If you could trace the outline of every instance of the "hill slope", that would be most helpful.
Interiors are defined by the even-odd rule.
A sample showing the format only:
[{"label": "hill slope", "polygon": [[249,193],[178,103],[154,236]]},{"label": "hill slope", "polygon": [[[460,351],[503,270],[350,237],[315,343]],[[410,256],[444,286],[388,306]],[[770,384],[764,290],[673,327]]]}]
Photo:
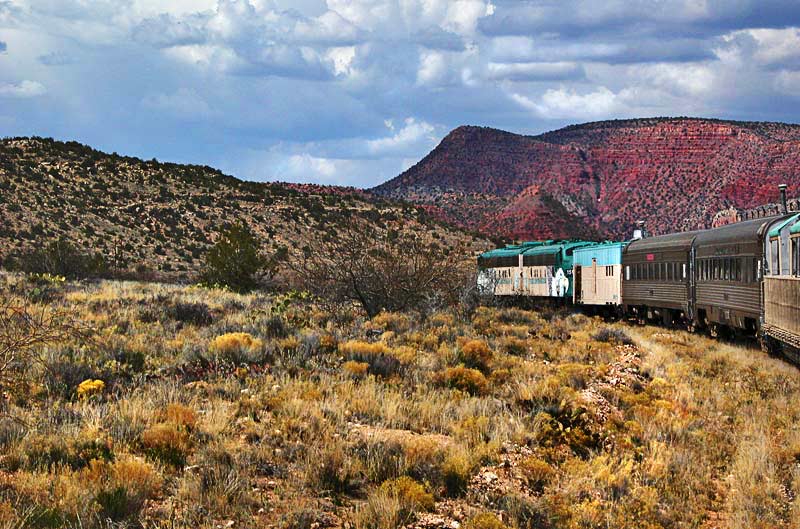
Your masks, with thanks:
[{"label": "hill slope", "polygon": [[[688,118],[662,118],[599,122],[573,126],[537,136],[523,136],[488,128],[463,126],[454,130],[423,160],[399,176],[373,189],[376,194],[434,207],[442,217],[466,227],[521,238],[580,236],[593,229],[608,237],[628,237],[638,220],[646,220],[649,231],[659,233],[710,226],[717,211],[730,208],[752,208],[777,199],[777,183],[788,183],[791,196],[800,193],[800,126],[775,123],[731,122]],[[559,209],[568,212],[570,217],[552,220]],[[525,195],[536,196],[536,204],[527,203]]]},{"label": "hill slope", "polygon": [[65,143],[41,138],[10,138],[0,141],[0,260],[64,236],[84,250],[96,251],[127,270],[142,266],[169,276],[189,276],[200,269],[203,255],[218,228],[227,222],[243,220],[250,224],[264,242],[266,251],[284,246],[301,255],[303,247],[322,244],[333,239],[342,226],[363,223],[386,229],[400,226],[434,235],[455,249],[469,251],[485,246],[485,242],[431,221],[424,211],[409,205],[396,205],[354,189],[245,182],[208,167],[162,163],[103,153],[74,142]]}]

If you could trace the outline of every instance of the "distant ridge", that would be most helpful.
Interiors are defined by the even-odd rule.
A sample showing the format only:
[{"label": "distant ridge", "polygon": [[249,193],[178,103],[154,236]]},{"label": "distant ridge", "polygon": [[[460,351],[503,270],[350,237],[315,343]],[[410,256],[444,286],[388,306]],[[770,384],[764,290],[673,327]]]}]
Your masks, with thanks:
[{"label": "distant ridge", "polygon": [[79,143],[26,137],[0,139],[0,265],[13,256],[64,238],[83,250],[99,254],[122,273],[142,269],[163,279],[190,278],[201,268],[204,254],[223,225],[241,220],[249,224],[262,242],[264,252],[274,252],[285,246],[293,256],[303,257],[305,249],[326,244],[338,237],[343,227],[369,224],[381,231],[409,229],[437,238],[442,244],[471,251],[486,247],[486,240],[436,223],[423,207],[394,203],[357,189],[307,184],[262,183],[243,181],[206,166],[174,164],[104,153]]},{"label": "distant ridge", "polygon": [[[777,184],[788,183],[790,196],[800,195],[800,125],[769,122],[751,122],[679,117],[603,121],[574,125],[535,136],[524,136],[486,127],[464,126],[452,130],[432,152],[404,173],[372,190],[376,194],[431,207],[441,218],[465,227],[519,239],[582,236],[589,231],[605,237],[622,238],[629,236],[638,220],[644,220],[653,234],[712,226],[717,212],[731,208],[745,210],[778,200]],[[535,206],[524,201],[528,188],[537,199]]]}]

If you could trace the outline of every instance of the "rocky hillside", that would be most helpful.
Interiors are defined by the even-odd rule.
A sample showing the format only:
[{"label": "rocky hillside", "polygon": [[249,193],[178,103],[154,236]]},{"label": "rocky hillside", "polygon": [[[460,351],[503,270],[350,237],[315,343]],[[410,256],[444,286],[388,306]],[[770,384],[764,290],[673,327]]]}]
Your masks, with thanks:
[{"label": "rocky hillside", "polygon": [[451,132],[435,150],[408,171],[372,190],[381,196],[407,200],[424,205],[442,217],[465,227],[522,239],[548,237],[582,236],[595,231],[607,237],[622,238],[630,235],[637,220],[646,220],[648,230],[655,234],[710,226],[717,212],[728,209],[749,209],[777,199],[777,183],[788,183],[790,196],[800,195],[800,125],[741,122],[683,118],[660,118],[600,122],[574,126],[537,136],[522,136],[488,128],[460,127]]},{"label": "rocky hillside", "polygon": [[435,223],[424,210],[407,205],[397,205],[353,189],[245,182],[208,167],[163,163],[103,153],[74,142],[65,143],[41,138],[8,138],[0,141],[0,260],[64,237],[83,250],[98,253],[121,270],[145,269],[161,275],[189,277],[200,268],[203,256],[218,228],[227,222],[245,220],[258,234],[269,252],[283,246],[301,256],[303,248],[331,241],[343,226],[364,223],[388,230],[403,227],[435,237],[454,250],[468,252],[487,247],[485,241]]}]

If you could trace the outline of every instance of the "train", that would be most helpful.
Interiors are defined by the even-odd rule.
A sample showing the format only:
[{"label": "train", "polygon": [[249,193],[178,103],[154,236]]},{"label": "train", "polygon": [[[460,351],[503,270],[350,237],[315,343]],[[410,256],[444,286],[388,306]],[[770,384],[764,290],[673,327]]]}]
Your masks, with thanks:
[{"label": "train", "polygon": [[785,208],[782,214],[747,220],[715,228],[647,237],[639,229],[629,241],[548,240],[526,242],[492,250],[478,255],[478,287],[483,293],[506,299],[548,300],[647,322],[684,327],[691,331],[705,330],[715,337],[724,332],[756,337],[764,349],[800,364],[800,213],[788,213]]}]

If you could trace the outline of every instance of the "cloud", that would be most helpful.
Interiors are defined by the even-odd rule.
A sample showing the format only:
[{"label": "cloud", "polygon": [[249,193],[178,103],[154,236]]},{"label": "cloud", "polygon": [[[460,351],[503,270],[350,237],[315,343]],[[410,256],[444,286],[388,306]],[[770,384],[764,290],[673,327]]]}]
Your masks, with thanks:
[{"label": "cloud", "polygon": [[39,82],[27,80],[24,80],[19,83],[0,83],[0,97],[13,98],[20,98],[20,99],[37,97],[46,94],[47,90],[45,86]]},{"label": "cloud", "polygon": [[175,93],[167,94],[161,93],[148,95],[142,101],[142,106],[146,109],[157,111],[177,118],[191,120],[204,119],[213,115],[212,109],[206,101],[198,94],[193,90],[185,88],[180,88]]},{"label": "cloud", "polygon": [[80,140],[108,150],[164,159],[217,165],[239,176],[262,179],[308,179],[370,186],[393,176],[426,154],[448,130],[466,122],[534,134],[584,120],[661,115],[694,115],[738,119],[800,121],[800,31],[800,3],[787,0],[606,0],[257,0],[0,0],[0,59],[8,76],[0,87],[2,98],[46,96],[3,106],[7,133],[34,134]]},{"label": "cloud", "polygon": [[613,35],[633,28],[637,33],[668,34],[673,36],[706,35],[719,34],[730,30],[755,27],[778,28],[800,24],[800,6],[792,0],[665,0],[658,2],[644,2],[613,0],[602,2],[591,0],[548,0],[544,1],[520,0],[499,0],[494,14],[479,21],[479,30],[488,35],[529,35],[545,31],[573,37],[580,35]]},{"label": "cloud", "polygon": [[389,155],[402,156],[415,151],[419,151],[419,147],[429,146],[436,141],[435,131],[435,127],[430,124],[423,121],[418,121],[414,118],[407,118],[404,122],[404,126],[399,130],[395,131],[392,121],[387,122],[387,127],[395,133],[389,137],[370,140],[366,143],[369,153],[373,155],[385,156]]},{"label": "cloud", "polygon": [[585,73],[582,66],[578,64],[570,62],[516,63],[500,63],[490,62],[488,65],[488,78],[495,80],[530,81],[577,80],[585,77]]},{"label": "cloud", "polygon": [[204,27],[208,20],[206,16],[198,14],[185,15],[182,19],[168,14],[160,14],[159,16],[142,20],[133,30],[133,39],[157,47],[167,47],[206,43],[207,37]]},{"label": "cloud", "polygon": [[51,53],[44,54],[37,57],[38,62],[46,66],[62,66],[72,64],[76,61],[74,58],[62,52],[49,52]]},{"label": "cloud", "polygon": [[532,99],[523,95],[514,93],[510,96],[516,103],[542,118],[551,119],[575,118],[580,119],[595,119],[607,117],[620,112],[623,108],[619,96],[607,88],[602,86],[593,91],[582,94],[564,88],[554,89],[548,89],[539,99]]}]

